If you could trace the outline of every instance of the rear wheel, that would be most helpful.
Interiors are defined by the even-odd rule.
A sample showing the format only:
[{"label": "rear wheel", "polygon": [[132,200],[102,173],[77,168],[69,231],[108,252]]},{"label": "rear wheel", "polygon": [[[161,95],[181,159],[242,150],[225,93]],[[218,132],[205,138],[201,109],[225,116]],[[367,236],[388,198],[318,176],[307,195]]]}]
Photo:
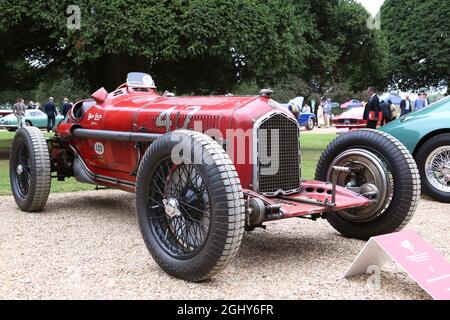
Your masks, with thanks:
[{"label": "rear wheel", "polygon": [[308,131],[312,131],[314,129],[315,125],[315,119],[312,117],[311,116],[308,120],[308,122],[306,128]]},{"label": "rear wheel", "polygon": [[[152,144],[147,151],[138,170],[136,193],[137,213],[141,232],[148,248],[157,263],[170,275],[188,281],[201,281],[212,277],[225,267],[238,252],[244,231],[245,216],[244,211],[243,193],[237,173],[230,159],[221,146],[209,137],[195,132],[180,130],[163,136]],[[184,148],[179,162],[173,159],[172,151],[180,145]],[[201,154],[201,161],[191,161],[197,158]]]},{"label": "rear wheel", "polygon": [[29,120],[25,120],[26,127],[27,126],[32,126],[32,122]]},{"label": "rear wheel", "polygon": [[422,179],[423,190],[429,195],[438,201],[450,203],[450,134],[441,134],[430,139],[420,148],[416,156],[416,160],[418,165],[420,174]]},{"label": "rear wheel", "polygon": [[316,172],[316,179],[331,182],[333,173],[331,169],[334,166],[348,167],[352,169],[351,173],[340,172],[337,180],[339,185],[350,189],[361,194],[366,194],[371,200],[371,204],[366,207],[350,209],[339,212],[330,212],[327,217],[328,222],[337,230],[345,236],[366,240],[371,237],[394,232],[401,230],[411,219],[417,206],[420,196],[420,182],[418,170],[413,158],[406,148],[397,140],[388,134],[372,130],[359,130],[350,132],[339,137],[328,146],[319,161]]},{"label": "rear wheel", "polygon": [[49,153],[47,144],[40,130],[35,127],[24,127],[19,129],[14,138],[10,153],[10,181],[13,195],[17,204],[22,211],[29,212],[41,211],[44,207],[47,201],[50,190],[51,182],[51,173]]}]

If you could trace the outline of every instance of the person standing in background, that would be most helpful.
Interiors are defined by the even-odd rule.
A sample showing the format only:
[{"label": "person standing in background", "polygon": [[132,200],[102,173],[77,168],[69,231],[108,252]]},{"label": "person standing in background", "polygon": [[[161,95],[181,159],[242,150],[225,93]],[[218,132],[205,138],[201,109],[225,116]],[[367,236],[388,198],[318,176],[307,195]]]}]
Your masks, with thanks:
[{"label": "person standing in background", "polygon": [[374,87],[369,87],[367,91],[369,98],[369,100],[365,107],[363,118],[363,120],[367,120],[367,128],[372,129],[376,129],[378,120],[379,120],[380,114],[380,102],[375,89]]},{"label": "person standing in background", "polygon": [[419,111],[425,108],[426,106],[426,97],[424,93],[421,93],[419,97],[415,102],[414,108],[414,112]]},{"label": "person standing in background", "polygon": [[61,107],[61,113],[64,117],[65,119],[66,117],[66,116],[69,111],[72,107],[72,105],[73,104],[69,103],[68,98],[64,98],[64,102],[62,106]]},{"label": "person standing in background", "polygon": [[32,110],[36,108],[36,106],[34,102],[33,101],[29,101],[29,103],[27,107],[28,110]]},{"label": "person standing in background", "polygon": [[404,116],[404,115],[409,113],[412,112],[412,103],[409,96],[407,95],[404,100],[402,100],[400,104],[401,114],[400,116]]},{"label": "person standing in background", "polygon": [[424,97],[425,107],[427,107],[431,104],[429,98],[428,99],[428,95],[425,91],[424,93]]},{"label": "person standing in background", "polygon": [[53,101],[54,101],[53,97],[50,97],[48,102],[45,104],[44,109],[44,110],[47,115],[47,132],[48,132],[52,131],[55,124],[57,112],[56,107]]},{"label": "person standing in background", "polygon": [[383,126],[391,121],[392,114],[391,113],[391,109],[390,107],[392,103],[389,99],[387,102],[383,101],[381,101],[380,105],[380,109],[382,113],[381,125]]},{"label": "person standing in background", "polygon": [[314,121],[317,122],[317,117],[316,112],[317,114],[317,107],[316,102],[313,98],[311,101],[311,113],[315,114],[316,116]]},{"label": "person standing in background", "polygon": [[332,107],[331,102],[328,98],[325,102],[323,109],[324,119],[326,129],[327,128],[329,128],[331,124],[331,111]]},{"label": "person standing in background", "polygon": [[22,128],[22,127],[26,126],[26,124],[24,120],[26,111],[26,107],[24,101],[25,100],[21,98],[19,99],[18,99],[16,104],[13,107],[13,114],[16,116],[17,120],[17,124],[18,128]]},{"label": "person standing in background", "polygon": [[319,128],[324,126],[325,125],[324,116],[324,112],[323,108],[324,104],[324,100],[322,100],[322,102],[318,105],[317,114],[317,120],[318,126]]}]

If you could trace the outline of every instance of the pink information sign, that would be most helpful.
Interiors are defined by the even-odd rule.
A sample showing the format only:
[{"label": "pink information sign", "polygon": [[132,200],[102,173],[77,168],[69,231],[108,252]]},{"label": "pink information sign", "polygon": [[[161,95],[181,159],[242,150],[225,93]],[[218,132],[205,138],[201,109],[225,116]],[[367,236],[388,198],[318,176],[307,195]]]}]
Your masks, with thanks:
[{"label": "pink information sign", "polygon": [[426,242],[414,231],[404,231],[400,232],[371,238],[359,255],[345,274],[344,278],[367,273],[367,267],[375,265],[380,267],[389,260],[393,260],[399,264],[433,299],[440,300],[450,300],[450,264],[442,257]]}]

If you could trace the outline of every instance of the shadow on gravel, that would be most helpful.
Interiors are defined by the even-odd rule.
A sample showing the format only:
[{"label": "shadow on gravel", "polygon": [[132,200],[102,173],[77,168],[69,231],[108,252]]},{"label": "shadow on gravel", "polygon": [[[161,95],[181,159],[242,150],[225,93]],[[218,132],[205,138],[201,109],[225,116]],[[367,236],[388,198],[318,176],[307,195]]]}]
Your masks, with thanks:
[{"label": "shadow on gravel", "polygon": [[[91,210],[100,211],[102,214],[107,213],[108,215],[129,216],[134,218],[135,214],[134,200],[134,196],[125,192],[116,194],[115,196],[107,195],[102,194],[102,189],[98,191],[98,196],[90,194],[91,195],[78,197],[70,196],[66,196],[66,194],[60,194],[61,198],[55,201],[53,200],[49,201],[47,206],[43,212],[45,214],[52,214],[69,210],[73,210],[78,214],[87,214],[91,215],[97,213],[92,213]],[[53,195],[58,197],[58,194]]]},{"label": "shadow on gravel", "polygon": [[324,257],[347,255],[355,249],[355,242],[364,245],[363,241],[345,239],[337,234],[330,236],[330,232],[325,234],[321,233],[304,235],[295,233],[283,234],[272,232],[269,229],[263,233],[257,234],[247,234],[243,239],[240,252],[240,258],[246,259],[262,258],[270,257],[281,262],[285,259],[292,259],[296,260],[309,259],[320,259]]}]

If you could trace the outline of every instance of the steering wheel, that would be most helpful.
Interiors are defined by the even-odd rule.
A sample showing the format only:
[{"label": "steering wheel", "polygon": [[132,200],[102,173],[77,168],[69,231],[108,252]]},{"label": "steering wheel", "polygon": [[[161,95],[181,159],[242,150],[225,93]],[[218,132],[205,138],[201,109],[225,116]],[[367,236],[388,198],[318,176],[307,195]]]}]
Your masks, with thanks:
[{"label": "steering wheel", "polygon": [[128,84],[127,83],[123,83],[123,84],[116,88],[115,91],[119,90],[128,86]]}]

